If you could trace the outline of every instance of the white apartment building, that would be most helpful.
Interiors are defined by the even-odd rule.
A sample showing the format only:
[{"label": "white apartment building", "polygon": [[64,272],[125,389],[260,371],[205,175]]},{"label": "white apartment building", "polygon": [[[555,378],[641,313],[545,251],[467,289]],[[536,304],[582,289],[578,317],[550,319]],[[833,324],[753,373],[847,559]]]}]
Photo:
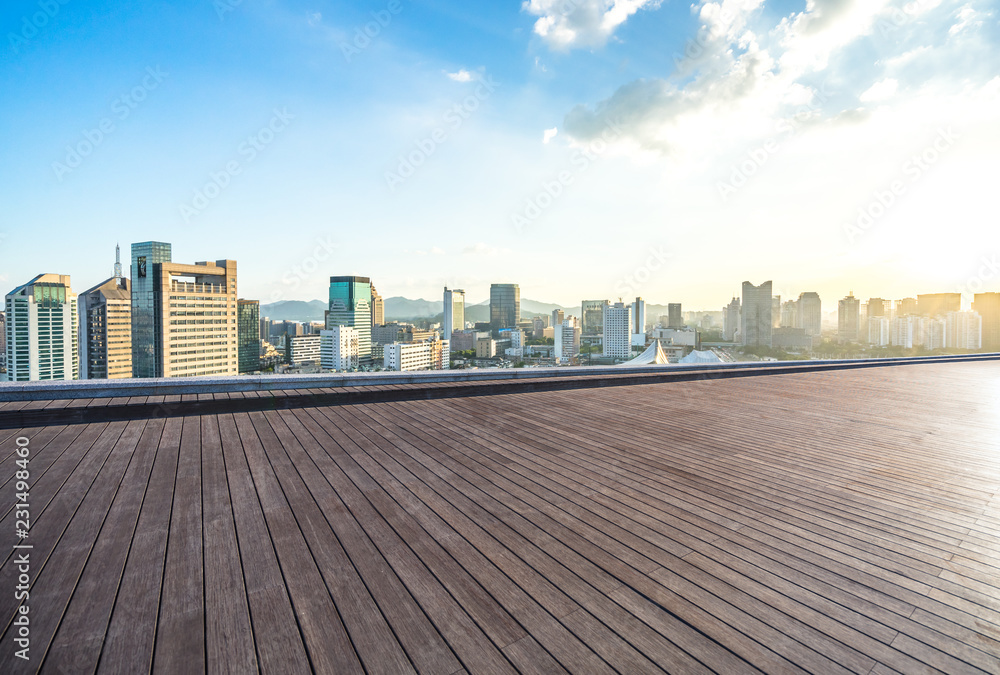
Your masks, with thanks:
[{"label": "white apartment building", "polygon": [[572,316],[564,319],[561,325],[555,327],[554,334],[554,357],[557,363],[564,364],[568,363],[579,354],[580,346],[581,331],[577,318]]},{"label": "white apartment building", "polygon": [[982,348],[982,317],[974,311],[966,312],[951,312],[946,315],[946,345],[950,348],[977,350]]},{"label": "white apartment building", "polygon": [[405,343],[398,342],[384,346],[383,366],[386,370],[401,371],[433,370],[448,369],[450,365],[450,348],[447,340],[433,340],[425,342]]},{"label": "white apartment building", "polygon": [[511,341],[511,346],[505,350],[505,355],[511,357],[522,358],[524,355],[525,332],[519,329],[508,329],[500,331],[501,339],[509,338]]},{"label": "white apartment building", "polygon": [[888,317],[881,316],[868,317],[867,326],[867,342],[874,346],[886,346],[890,344],[890,322]]},{"label": "white apartment building", "polygon": [[631,357],[632,313],[632,306],[619,301],[613,305],[606,305],[603,309],[603,355],[607,358],[626,359]]},{"label": "white apartment building", "polygon": [[320,331],[320,361],[322,369],[344,371],[359,368],[359,334],[354,328],[347,326],[336,326],[330,329]]},{"label": "white apartment building", "polygon": [[42,274],[7,294],[5,299],[6,319],[7,381],[68,380],[79,379],[78,310],[77,296],[71,291],[70,275]]},{"label": "white apartment building", "polygon": [[294,337],[290,337],[290,363],[293,365],[300,365],[308,363],[319,363],[321,360],[321,334],[313,334]]}]

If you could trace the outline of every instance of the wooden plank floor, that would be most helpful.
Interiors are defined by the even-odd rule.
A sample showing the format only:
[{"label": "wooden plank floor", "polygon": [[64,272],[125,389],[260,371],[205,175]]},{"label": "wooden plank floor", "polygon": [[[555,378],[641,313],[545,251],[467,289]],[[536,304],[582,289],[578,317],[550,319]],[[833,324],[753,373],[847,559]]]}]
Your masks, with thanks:
[{"label": "wooden plank floor", "polygon": [[[1000,362],[927,364],[728,379],[230,413],[6,430],[0,435],[0,563],[0,672],[529,673],[1000,673]],[[31,438],[30,599],[30,662],[15,657],[18,566],[13,554],[15,437]]]}]

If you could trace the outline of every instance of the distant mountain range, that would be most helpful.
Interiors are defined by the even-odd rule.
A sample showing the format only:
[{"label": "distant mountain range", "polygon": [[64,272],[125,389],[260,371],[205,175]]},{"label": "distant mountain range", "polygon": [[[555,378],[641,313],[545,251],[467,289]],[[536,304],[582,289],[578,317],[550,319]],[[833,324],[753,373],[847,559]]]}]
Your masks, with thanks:
[{"label": "distant mountain range", "polygon": [[[310,301],[282,301],[261,305],[261,317],[266,316],[273,320],[285,320],[306,322],[313,321],[323,321],[327,303],[320,300]],[[443,302],[420,299],[414,300],[399,296],[385,299],[385,312],[386,320],[440,319],[443,314]],[[580,305],[568,307],[526,299],[521,300],[521,314],[523,319],[543,315],[550,315],[554,309],[562,309],[566,315],[580,316]],[[480,303],[466,306],[466,321],[475,322],[484,322],[489,320],[489,302],[485,301]],[[654,323],[660,315],[667,315],[668,305],[646,304],[647,322]]]}]

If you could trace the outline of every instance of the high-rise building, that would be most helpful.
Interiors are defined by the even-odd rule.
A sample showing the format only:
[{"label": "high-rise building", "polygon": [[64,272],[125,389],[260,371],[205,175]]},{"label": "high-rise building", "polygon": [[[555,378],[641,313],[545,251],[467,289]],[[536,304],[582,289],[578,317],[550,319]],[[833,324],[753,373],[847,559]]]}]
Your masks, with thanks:
[{"label": "high-rise building", "polygon": [[559,309],[557,309],[552,311],[551,319],[549,325],[555,328],[557,328],[561,326],[565,318],[564,311]]},{"label": "high-rise building", "polygon": [[123,271],[121,262],[120,257],[120,247],[116,242],[116,259],[113,270],[113,279],[123,279]]},{"label": "high-rise building", "polygon": [[933,317],[943,316],[950,312],[957,312],[961,311],[961,293],[938,293],[936,294],[926,294],[917,296],[917,313],[924,316]]},{"label": "high-rise building", "polygon": [[633,346],[645,346],[646,338],[646,305],[644,301],[641,297],[636,297],[632,304],[632,315],[631,342]]},{"label": "high-rise building", "polygon": [[945,348],[947,343],[946,326],[945,320],[937,317],[920,317],[923,325],[923,345],[925,349],[932,350]]},{"label": "high-rise building", "polygon": [[565,318],[560,325],[555,327],[554,336],[554,356],[557,363],[568,363],[579,354],[581,337],[581,332],[578,321],[575,317],[571,316]]},{"label": "high-rise building", "polygon": [[358,332],[359,360],[362,365],[372,363],[371,316],[372,289],[370,278],[355,276],[331,276],[330,280],[329,297],[329,308],[326,314],[325,329],[331,329],[337,326],[347,326],[353,328]]},{"label": "high-rise building", "polygon": [[584,300],[581,304],[581,314],[579,327],[583,335],[594,336],[603,334],[603,317],[605,308],[610,304],[608,300]]},{"label": "high-rise building", "polygon": [[7,340],[6,319],[6,315],[5,311],[0,311],[0,364],[4,369],[6,368],[7,352],[6,348]]},{"label": "high-rise building", "polygon": [[261,348],[260,327],[260,303],[256,300],[237,299],[238,367],[238,372],[243,373],[254,372],[260,370],[260,352]]},{"label": "high-rise building", "polygon": [[[81,294],[78,299],[81,330],[80,341],[80,379],[116,379],[132,377],[131,298],[128,279],[119,276],[115,276]],[[116,269],[120,270],[120,263],[116,263]]]},{"label": "high-rise building", "polygon": [[982,344],[981,348],[990,351],[1000,351],[1000,293],[993,292],[975,294],[971,309],[980,315],[982,323]]},{"label": "high-rise building", "polygon": [[895,311],[894,316],[898,318],[901,317],[918,314],[918,302],[916,298],[904,298],[895,302]]},{"label": "high-rise building", "polygon": [[156,292],[160,287],[160,281],[156,276],[156,264],[171,262],[171,243],[150,241],[131,244],[131,255],[130,286],[132,305],[132,367],[133,377],[140,378],[163,377],[162,372],[158,370],[162,348],[162,335],[158,330],[159,319],[162,315],[162,309],[158,304],[163,297]]},{"label": "high-rise building", "polygon": [[868,343],[874,346],[887,346],[890,342],[890,322],[888,317],[882,316],[870,316],[866,323],[867,328],[866,337]]},{"label": "high-rise building", "polygon": [[70,275],[40,274],[27,283],[12,290],[5,298],[5,310],[7,325],[7,381],[74,380],[79,378],[78,329],[78,300],[71,290]]},{"label": "high-rise building", "polygon": [[741,343],[746,346],[771,346],[772,326],[772,282],[768,281],[756,286],[746,280],[742,286],[741,319]]},{"label": "high-rise building", "polygon": [[919,344],[920,340],[919,325],[918,317],[910,315],[896,317],[891,323],[891,329],[890,340],[892,345],[909,349],[913,348],[914,344]]},{"label": "high-rise building", "polygon": [[320,332],[320,355],[322,369],[344,371],[357,369],[359,365],[359,336],[356,330],[347,326],[338,326]]},{"label": "high-rise building", "polygon": [[501,329],[517,327],[520,317],[520,290],[518,284],[492,284],[490,291],[490,328],[496,337]]},{"label": "high-rise building", "polygon": [[681,303],[668,303],[668,323],[667,328],[680,329],[685,326]]},{"label": "high-rise building", "polygon": [[464,330],[465,326],[465,294],[464,290],[458,289],[449,289],[444,286],[443,303],[443,311],[442,332],[444,340],[451,340],[451,335],[454,330]]},{"label": "high-rise building", "polygon": [[[133,245],[132,299],[133,377],[178,377],[216,375],[235,375],[239,372],[237,312],[237,268],[234,260],[220,260],[190,264],[155,261],[164,257],[169,258],[169,245],[158,253],[147,244]],[[144,370],[137,372],[137,358],[142,361]],[[142,314],[137,321],[136,312]]]},{"label": "high-rise building", "polygon": [[771,312],[772,322],[772,329],[780,327],[781,317],[781,295],[772,296],[772,308]]},{"label": "high-rise building", "polygon": [[798,328],[798,301],[794,300],[790,300],[782,303],[780,313],[780,327],[793,328]]},{"label": "high-rise building", "polygon": [[602,321],[603,335],[603,355],[607,358],[625,359],[631,357],[632,306],[618,302],[613,305],[605,305]]},{"label": "high-rise building", "polygon": [[380,325],[385,324],[384,302],[383,298],[378,293],[374,285],[371,285],[371,293],[372,297],[371,304],[371,326]]},{"label": "high-rise building", "polygon": [[545,330],[548,326],[549,322],[549,315],[544,315],[542,316],[537,316],[532,318],[532,329],[531,334],[534,339],[542,339],[544,336]]},{"label": "high-rise building", "polygon": [[807,335],[814,337],[820,336],[822,331],[822,305],[820,297],[817,292],[805,292],[800,294],[798,301],[797,314],[797,323],[795,327],[803,328]]},{"label": "high-rise building", "polygon": [[860,322],[860,300],[851,293],[838,302],[838,339],[845,341],[858,341],[860,336],[859,334]]},{"label": "high-rise building", "polygon": [[727,306],[723,308],[723,336],[726,341],[733,342],[740,329],[740,317],[741,311],[740,298],[734,297]]},{"label": "high-rise building", "polygon": [[975,311],[968,312],[951,312],[946,315],[945,322],[946,347],[951,348],[974,350],[982,349],[982,330],[983,324],[982,317]]},{"label": "high-rise building", "polygon": [[880,298],[870,298],[867,303],[867,318],[878,317],[888,317],[890,308],[889,306],[889,302]]}]

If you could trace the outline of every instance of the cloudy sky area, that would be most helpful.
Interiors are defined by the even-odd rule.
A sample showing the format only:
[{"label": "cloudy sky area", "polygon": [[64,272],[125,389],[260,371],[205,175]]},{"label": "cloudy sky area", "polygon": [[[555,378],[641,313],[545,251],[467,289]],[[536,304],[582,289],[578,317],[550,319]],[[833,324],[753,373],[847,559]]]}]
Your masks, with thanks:
[{"label": "cloudy sky area", "polygon": [[484,300],[491,282],[518,282],[524,297],[575,306],[583,298],[643,297],[657,303],[682,301],[687,309],[719,309],[745,281],[773,280],[776,294],[818,290],[828,311],[846,292],[894,299],[929,292],[1000,290],[1000,231],[995,200],[1000,144],[1000,2],[980,0],[731,0],[685,3],[668,0],[392,1],[208,0],[144,3],[53,0],[46,17],[43,2],[8,2],[2,12],[0,133],[7,160],[0,165],[0,280],[4,292],[42,272],[71,274],[78,293],[110,276],[115,244],[158,239],[171,242],[177,262],[231,257],[238,261],[240,296],[264,300],[325,298],[329,274],[369,275],[384,296],[439,299],[442,285],[465,288],[471,303]]}]

